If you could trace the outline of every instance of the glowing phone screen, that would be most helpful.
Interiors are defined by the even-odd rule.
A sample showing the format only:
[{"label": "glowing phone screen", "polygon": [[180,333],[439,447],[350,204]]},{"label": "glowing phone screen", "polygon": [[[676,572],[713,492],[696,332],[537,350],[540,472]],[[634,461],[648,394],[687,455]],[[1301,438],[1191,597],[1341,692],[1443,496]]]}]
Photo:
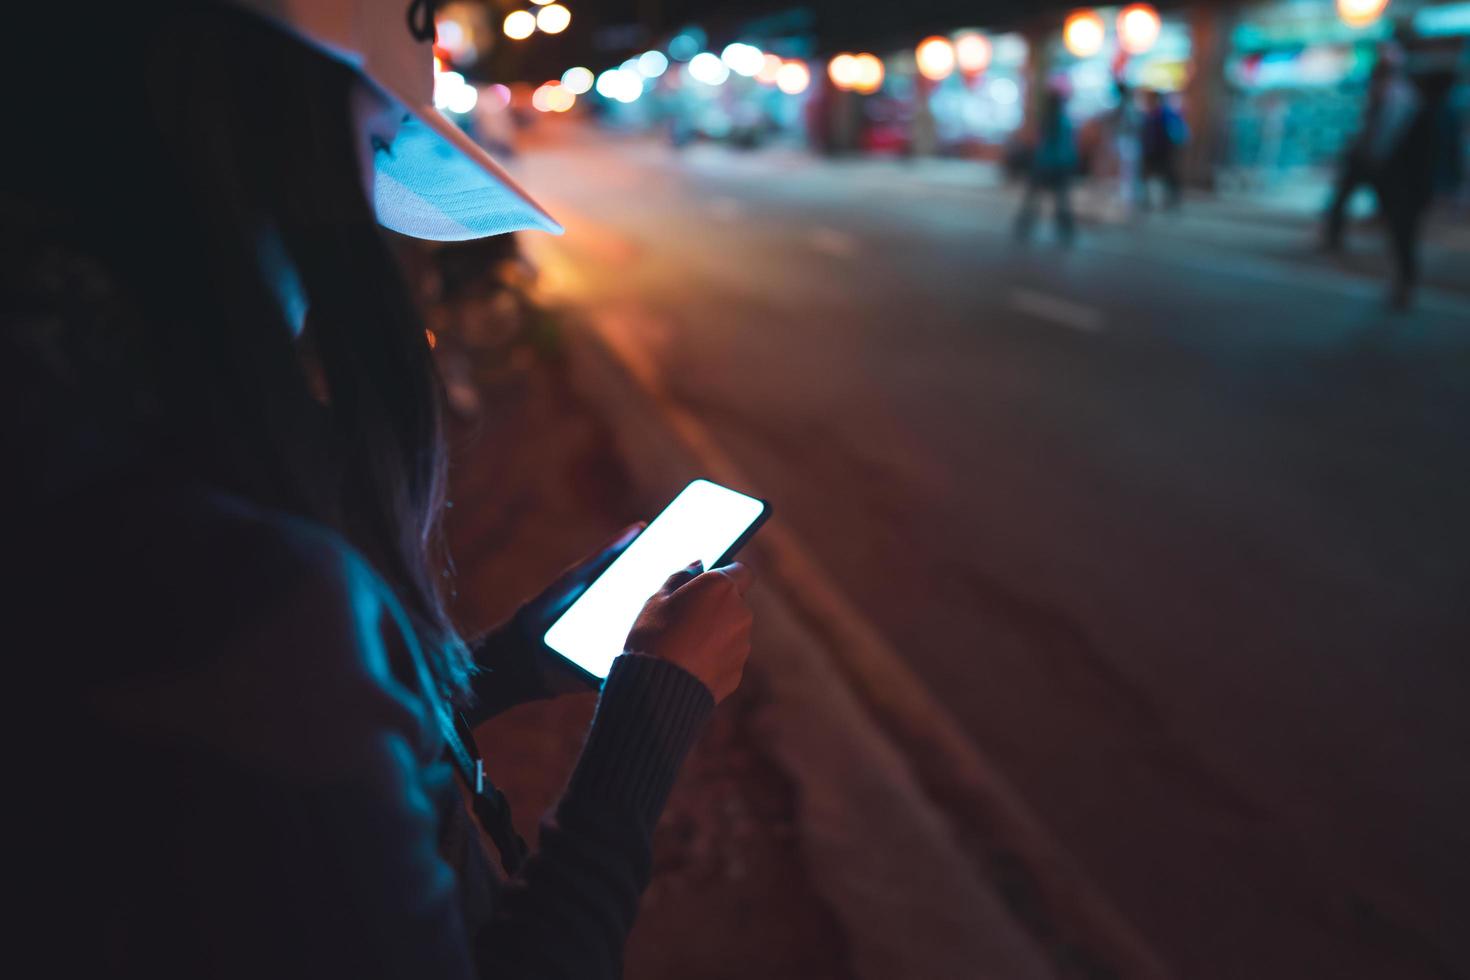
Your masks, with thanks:
[{"label": "glowing phone screen", "polygon": [[765,502],[702,479],[690,483],[589,588],[563,614],[545,633],[545,641],[551,649],[594,676],[605,679],[613,660],[623,651],[625,640],[642,607],[671,574],[699,559],[709,569],[764,515]]}]

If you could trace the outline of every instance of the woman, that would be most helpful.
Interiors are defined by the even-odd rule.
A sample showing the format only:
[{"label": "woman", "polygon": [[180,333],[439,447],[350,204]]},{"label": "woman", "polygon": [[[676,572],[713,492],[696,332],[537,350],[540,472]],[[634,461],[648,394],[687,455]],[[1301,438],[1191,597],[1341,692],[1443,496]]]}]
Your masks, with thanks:
[{"label": "woman", "polygon": [[[26,904],[66,938],[45,948],[51,974],[96,976],[613,977],[650,868],[650,836],[680,762],[710,709],[737,686],[750,639],[743,567],[677,572],[646,605],[607,681],[576,772],[527,859],[493,787],[485,786],[465,724],[553,689],[535,641],[547,618],[628,540],[580,567],[485,641],[466,646],[441,603],[443,459],[436,381],[422,325],[375,221],[445,239],[555,223],[401,94],[428,79],[431,4],[279,2],[248,11],[205,3],[107,5],[82,25],[8,23],[12,39],[64,38],[39,77],[10,57],[6,91],[17,95],[4,187],[4,379],[7,452],[20,496],[9,557],[26,574],[6,619],[20,626],[11,690],[29,693],[15,712],[40,771],[19,809],[37,825],[29,850],[45,865]],[[495,875],[463,804],[467,796],[511,874]],[[389,70],[372,83],[350,65]],[[443,160],[458,176],[422,169]]]}]

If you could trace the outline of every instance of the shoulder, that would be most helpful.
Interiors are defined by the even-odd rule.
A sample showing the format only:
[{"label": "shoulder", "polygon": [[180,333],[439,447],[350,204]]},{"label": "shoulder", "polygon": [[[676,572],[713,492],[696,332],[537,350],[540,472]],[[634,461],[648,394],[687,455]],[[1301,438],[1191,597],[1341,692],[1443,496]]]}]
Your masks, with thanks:
[{"label": "shoulder", "polygon": [[305,776],[344,771],[386,732],[402,738],[421,759],[433,759],[442,744],[433,695],[421,682],[418,653],[393,594],[369,563],[334,531],[308,521],[259,508],[239,499],[213,491],[187,490],[161,502],[170,508],[172,526],[147,559],[137,562],[142,581],[123,588],[144,611],[140,629],[152,627],[157,647],[131,665],[132,672],[95,692],[97,704],[116,714],[118,723],[148,727],[165,736],[193,740],[268,769]]}]

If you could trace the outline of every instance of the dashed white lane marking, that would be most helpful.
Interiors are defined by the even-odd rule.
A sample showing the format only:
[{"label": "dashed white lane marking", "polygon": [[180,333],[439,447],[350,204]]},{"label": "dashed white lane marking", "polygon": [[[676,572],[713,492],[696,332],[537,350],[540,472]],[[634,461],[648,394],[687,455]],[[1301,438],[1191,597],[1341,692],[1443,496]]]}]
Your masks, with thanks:
[{"label": "dashed white lane marking", "polygon": [[1010,305],[1012,309],[1083,333],[1096,333],[1103,330],[1103,315],[1096,308],[1032,290],[1021,288],[1013,288],[1010,295]]},{"label": "dashed white lane marking", "polygon": [[738,220],[741,216],[744,209],[739,201],[730,197],[717,197],[709,200],[707,207],[710,215],[717,220],[728,222]]},{"label": "dashed white lane marking", "polygon": [[856,254],[858,247],[856,239],[852,236],[834,229],[819,226],[809,231],[808,242],[814,250],[834,257],[845,258]]}]

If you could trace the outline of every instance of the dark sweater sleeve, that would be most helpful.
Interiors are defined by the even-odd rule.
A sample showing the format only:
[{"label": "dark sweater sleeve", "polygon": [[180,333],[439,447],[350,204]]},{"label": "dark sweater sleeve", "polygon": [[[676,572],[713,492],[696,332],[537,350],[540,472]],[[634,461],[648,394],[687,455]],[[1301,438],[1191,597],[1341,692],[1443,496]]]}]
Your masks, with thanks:
[{"label": "dark sweater sleeve", "polygon": [[493,919],[475,938],[479,971],[483,977],[595,980],[620,976],[623,948],[650,874],[652,834],[679,768],[714,704],[707,686],[671,662],[626,653],[616,660],[606,681],[583,752],[560,803],[542,824],[539,849],[503,890]]}]

